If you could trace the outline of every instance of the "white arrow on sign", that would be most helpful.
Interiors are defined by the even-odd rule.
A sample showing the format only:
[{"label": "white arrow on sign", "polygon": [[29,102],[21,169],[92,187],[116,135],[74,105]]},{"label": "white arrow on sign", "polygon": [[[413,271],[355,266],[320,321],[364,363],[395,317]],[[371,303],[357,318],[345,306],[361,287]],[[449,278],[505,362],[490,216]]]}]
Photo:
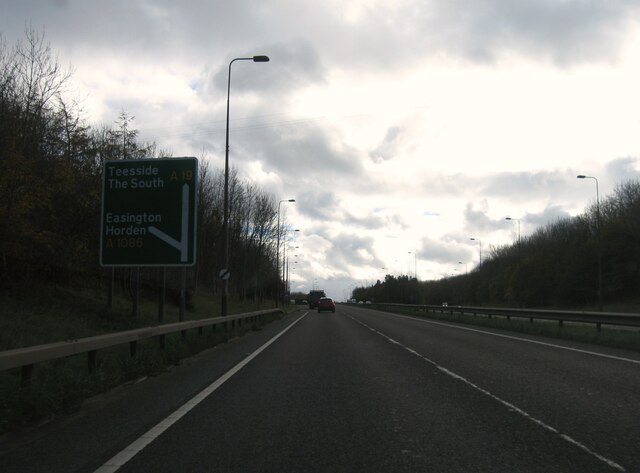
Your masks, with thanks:
[{"label": "white arrow on sign", "polygon": [[189,212],[189,204],[188,200],[189,194],[189,186],[185,183],[182,188],[182,210],[181,233],[181,239],[179,242],[154,226],[148,226],[149,233],[150,233],[159,238],[180,251],[180,261],[185,263],[188,259],[188,234]]}]

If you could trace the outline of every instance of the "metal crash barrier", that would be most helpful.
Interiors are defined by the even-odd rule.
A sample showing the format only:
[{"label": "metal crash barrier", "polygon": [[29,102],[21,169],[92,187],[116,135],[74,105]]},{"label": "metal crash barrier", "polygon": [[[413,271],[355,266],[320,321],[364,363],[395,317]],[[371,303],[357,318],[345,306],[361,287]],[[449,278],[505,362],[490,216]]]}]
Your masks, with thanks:
[{"label": "metal crash barrier", "polygon": [[164,349],[164,339],[166,335],[181,332],[185,335],[187,330],[198,329],[201,334],[204,327],[213,327],[214,331],[218,324],[233,328],[237,322],[239,328],[244,323],[256,323],[269,314],[281,316],[285,313],[282,309],[269,309],[255,312],[197,320],[180,322],[148,327],[72,340],[15,349],[0,352],[0,371],[21,368],[22,372],[22,383],[27,384],[30,378],[31,370],[35,364],[75,355],[88,354],[88,368],[90,372],[95,368],[98,350],[129,343],[131,356],[136,356],[137,342],[158,336],[160,349]]}]

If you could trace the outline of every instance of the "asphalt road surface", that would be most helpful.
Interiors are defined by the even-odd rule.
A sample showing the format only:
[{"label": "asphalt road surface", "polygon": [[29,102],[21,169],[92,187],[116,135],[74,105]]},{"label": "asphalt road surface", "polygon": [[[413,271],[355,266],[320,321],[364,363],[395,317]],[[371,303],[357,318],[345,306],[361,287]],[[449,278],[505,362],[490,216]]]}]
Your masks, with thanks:
[{"label": "asphalt road surface", "polygon": [[121,388],[87,403],[80,413],[0,443],[0,472],[15,472],[323,472],[640,472],[640,354],[592,346],[395,315],[343,304],[333,313],[299,311],[254,333],[208,351],[163,374]]}]

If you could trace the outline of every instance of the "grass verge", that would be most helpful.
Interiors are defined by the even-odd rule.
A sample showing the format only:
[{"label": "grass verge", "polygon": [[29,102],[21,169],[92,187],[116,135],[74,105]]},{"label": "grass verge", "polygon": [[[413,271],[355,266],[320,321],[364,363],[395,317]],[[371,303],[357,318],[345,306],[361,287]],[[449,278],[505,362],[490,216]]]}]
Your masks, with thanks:
[{"label": "grass verge", "polygon": [[[160,350],[158,338],[138,342],[136,355],[132,357],[127,344],[98,351],[96,367],[89,373],[86,354],[75,356],[34,365],[28,386],[21,385],[20,369],[0,372],[0,434],[28,426],[32,426],[77,410],[85,399],[141,377],[158,374],[187,357],[260,327],[243,324],[226,331],[222,325],[212,328],[187,331],[184,339],[180,333],[165,336],[164,348]],[[0,351],[16,348],[85,337],[158,324],[158,306],[156,301],[140,299],[137,317],[132,317],[132,302],[122,295],[114,297],[113,309],[106,309],[106,296],[94,288],[72,289],[61,287],[40,287],[32,291],[27,298],[14,295],[0,295]],[[203,291],[197,291],[193,296],[191,310],[185,312],[185,320],[208,318],[220,315],[219,304],[216,298]],[[269,302],[263,305],[230,301],[229,313],[244,313],[273,307]],[[167,303],[163,323],[177,322],[179,318],[179,308]]]},{"label": "grass verge", "polygon": [[640,330],[634,329],[616,329],[609,326],[603,326],[601,331],[597,330],[595,325],[564,322],[561,328],[557,322],[535,320],[531,322],[520,319],[508,319],[504,317],[491,317],[455,314],[455,315],[448,314],[416,312],[410,310],[369,307],[375,310],[379,310],[417,317],[484,327],[553,338],[568,340],[640,352]]}]

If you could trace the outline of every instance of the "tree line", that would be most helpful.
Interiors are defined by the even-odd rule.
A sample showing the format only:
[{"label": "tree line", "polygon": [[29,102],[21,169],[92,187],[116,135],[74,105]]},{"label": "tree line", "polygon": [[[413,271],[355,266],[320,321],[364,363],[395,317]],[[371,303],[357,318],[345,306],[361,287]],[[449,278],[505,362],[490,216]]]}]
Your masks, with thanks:
[{"label": "tree line", "polygon": [[389,275],[371,286],[354,288],[351,296],[357,300],[436,305],[446,302],[450,305],[487,305],[529,308],[558,307],[583,307],[595,309],[599,306],[599,254],[601,259],[602,299],[605,306],[624,303],[637,303],[640,292],[640,180],[629,180],[618,185],[610,196],[589,206],[583,213],[575,217],[559,219],[537,230],[516,243],[492,248],[488,257],[483,259],[481,266],[468,273],[431,281],[417,281],[414,277]]},{"label": "tree line", "polygon": [[[27,28],[24,38],[10,47],[0,36],[0,291],[37,281],[47,281],[67,284],[79,281],[102,281],[106,272],[99,265],[100,220],[103,164],[107,160],[160,158],[170,156],[168,151],[159,149],[155,143],[140,143],[131,115],[123,110],[113,126],[91,126],[83,119],[81,105],[66,97],[73,71],[62,68],[42,33]],[[277,204],[275,197],[251,183],[242,181],[232,169],[229,181],[230,197],[229,239],[231,272],[230,296],[260,300],[276,297],[276,266]],[[223,265],[222,236],[224,172],[210,166],[206,159],[199,159],[197,265],[189,270],[189,284],[192,290],[199,285],[215,292],[221,287],[217,274]],[[155,269],[142,269],[142,285],[154,283],[157,277]],[[129,284],[130,271],[118,269],[117,276],[123,287]],[[283,218],[281,230],[286,224]]]}]

